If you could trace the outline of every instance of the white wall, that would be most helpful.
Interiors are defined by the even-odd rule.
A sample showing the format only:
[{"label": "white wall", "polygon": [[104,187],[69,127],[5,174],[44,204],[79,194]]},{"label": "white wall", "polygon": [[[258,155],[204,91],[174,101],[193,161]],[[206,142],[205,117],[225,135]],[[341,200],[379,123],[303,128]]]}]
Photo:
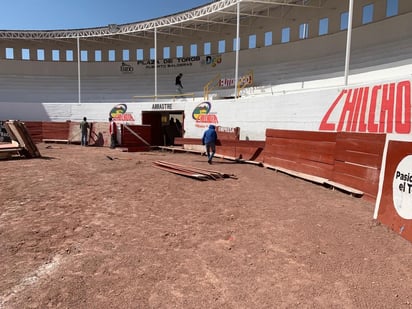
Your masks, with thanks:
[{"label": "white wall", "polygon": [[[241,139],[264,140],[266,128],[294,130],[321,131],[345,131],[358,132],[408,134],[412,133],[411,122],[412,105],[411,100],[412,77],[407,78],[391,79],[375,83],[366,83],[352,86],[346,89],[339,87],[333,87],[321,90],[317,89],[243,97],[239,99],[217,100],[208,101],[211,107],[207,114],[209,118],[204,121],[197,121],[191,117],[195,109],[200,104],[204,104],[203,100],[182,99],[173,101],[127,103],[127,113],[130,114],[136,124],[142,124],[141,116],[143,111],[185,111],[184,127],[186,132],[185,137],[199,138],[210,123],[226,127],[240,127]],[[79,121],[85,116],[91,121],[106,121],[112,108],[121,102],[75,104],[77,103],[10,104],[1,112],[3,119],[37,120],[52,121]],[[357,93],[368,94],[356,97]],[[389,102],[383,104],[384,99]]]}]

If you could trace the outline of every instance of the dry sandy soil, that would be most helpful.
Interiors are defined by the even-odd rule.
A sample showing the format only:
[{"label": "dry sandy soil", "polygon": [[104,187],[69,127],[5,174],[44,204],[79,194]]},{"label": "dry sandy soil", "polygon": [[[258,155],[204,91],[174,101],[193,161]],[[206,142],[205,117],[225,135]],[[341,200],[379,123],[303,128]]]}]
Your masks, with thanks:
[{"label": "dry sandy soil", "polygon": [[[105,148],[80,147],[75,145],[38,144],[42,159],[0,161],[0,308],[241,308],[406,308],[412,305],[412,244],[372,219],[374,205],[361,199],[265,168],[216,159],[211,167],[204,157],[197,154],[164,152],[126,153]],[[236,175],[238,179],[200,181],[166,172],[151,166],[155,159],[217,170]],[[106,155],[117,158],[110,161]]]}]

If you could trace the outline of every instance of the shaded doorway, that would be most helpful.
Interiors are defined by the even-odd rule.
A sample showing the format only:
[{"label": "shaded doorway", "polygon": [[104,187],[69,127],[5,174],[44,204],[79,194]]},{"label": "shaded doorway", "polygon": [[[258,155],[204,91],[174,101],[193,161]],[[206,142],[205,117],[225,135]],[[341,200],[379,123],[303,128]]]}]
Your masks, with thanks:
[{"label": "shaded doorway", "polygon": [[142,114],[142,125],[150,125],[151,127],[152,146],[166,146],[173,145],[174,138],[183,136],[184,132],[184,111],[149,111],[151,112],[143,111]]}]

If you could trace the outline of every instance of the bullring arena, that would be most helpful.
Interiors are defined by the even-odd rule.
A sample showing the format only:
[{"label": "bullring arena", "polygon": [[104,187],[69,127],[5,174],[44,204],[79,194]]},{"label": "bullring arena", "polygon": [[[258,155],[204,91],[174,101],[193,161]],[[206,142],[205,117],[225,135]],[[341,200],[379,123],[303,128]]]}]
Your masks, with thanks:
[{"label": "bullring arena", "polygon": [[[127,25],[110,25],[93,29],[42,31],[0,31],[0,117],[2,121],[0,197],[0,308],[409,308],[412,303],[412,251],[411,102],[412,2],[405,0],[353,1],[257,1],[221,0],[177,14]],[[219,141],[213,165],[207,164],[200,138],[210,123],[217,125]],[[119,143],[115,149],[109,149],[108,116],[116,120]],[[79,124],[85,115],[90,122],[87,148],[80,146]],[[177,94],[173,78],[182,72],[185,92]],[[181,121],[181,128],[175,131],[172,119]],[[171,173],[170,166],[179,166],[179,174]],[[159,169],[159,162],[167,163],[168,169]]]}]

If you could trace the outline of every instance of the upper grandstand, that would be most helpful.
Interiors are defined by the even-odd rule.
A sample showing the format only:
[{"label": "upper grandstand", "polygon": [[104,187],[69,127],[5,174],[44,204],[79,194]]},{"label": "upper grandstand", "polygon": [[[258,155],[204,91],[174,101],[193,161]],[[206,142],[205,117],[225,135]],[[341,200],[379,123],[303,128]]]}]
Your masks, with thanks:
[{"label": "upper grandstand", "polygon": [[[333,80],[342,85],[344,75],[349,14],[349,1],[333,0],[220,0],[176,14],[139,22],[118,25],[111,24],[96,28],[41,31],[29,30],[0,31],[0,101],[5,102],[77,102],[81,90],[81,102],[132,101],[134,96],[164,95],[174,93],[174,76],[182,71],[185,90],[203,97],[204,85],[217,76],[224,79],[233,79],[238,60],[238,76],[253,74],[253,87],[279,87],[284,84],[302,88],[321,80]],[[364,0],[355,2],[352,27],[350,69],[352,75],[378,70],[396,68],[411,64],[412,42],[412,2],[408,0]],[[237,40],[237,29],[239,33],[239,53],[236,52]]]}]

